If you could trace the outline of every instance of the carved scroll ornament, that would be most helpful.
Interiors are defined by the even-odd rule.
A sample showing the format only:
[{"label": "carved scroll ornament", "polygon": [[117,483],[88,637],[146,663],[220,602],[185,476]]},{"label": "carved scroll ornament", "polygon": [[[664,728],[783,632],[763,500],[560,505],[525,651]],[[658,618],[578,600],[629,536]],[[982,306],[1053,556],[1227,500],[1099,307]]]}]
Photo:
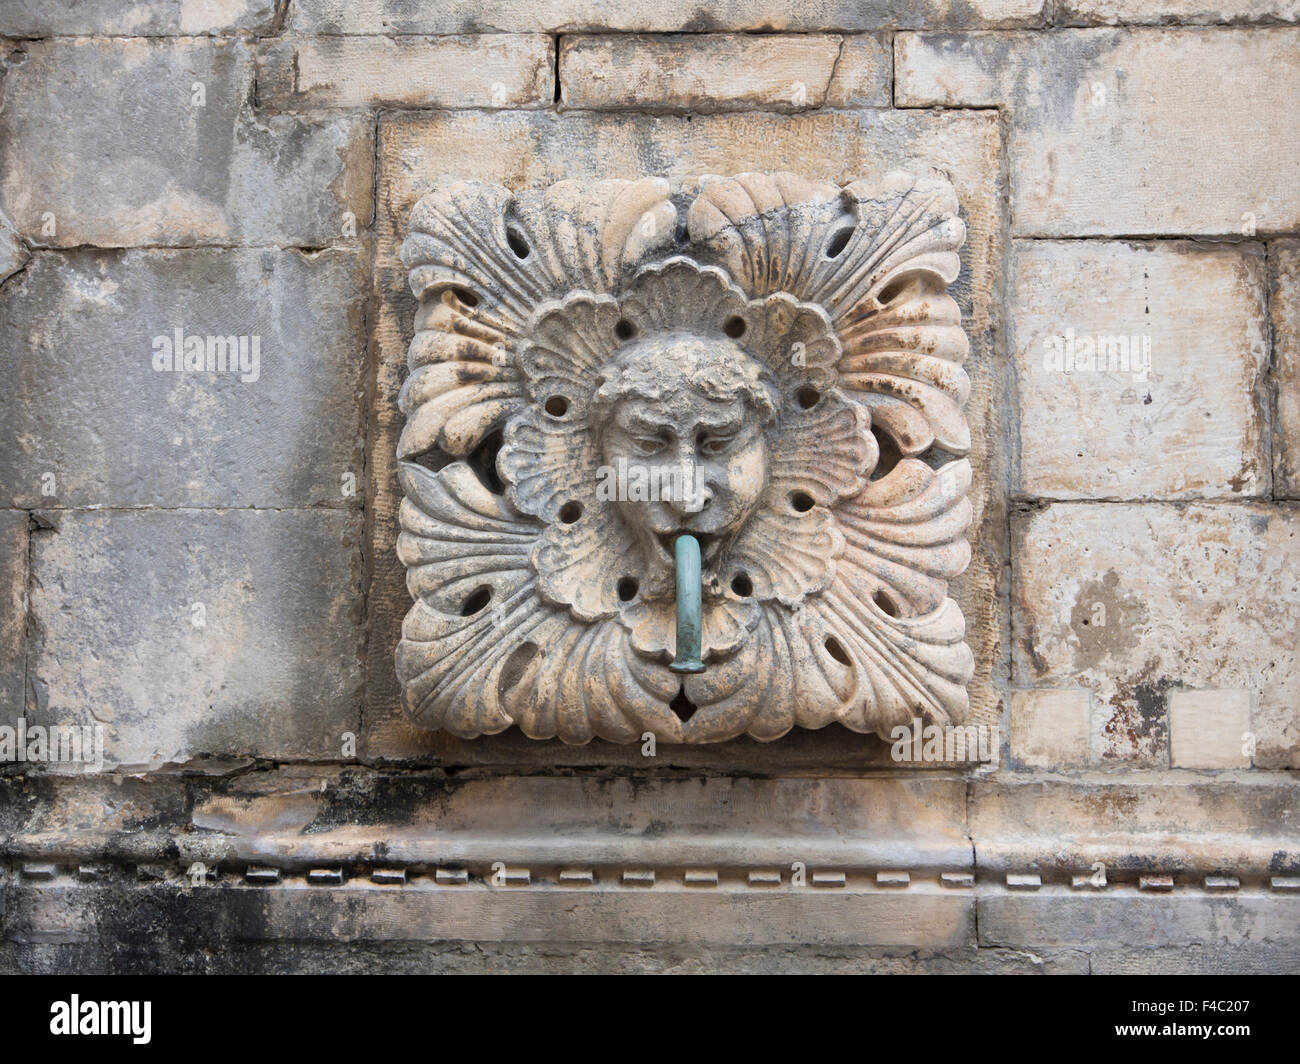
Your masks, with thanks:
[{"label": "carved scroll ornament", "polygon": [[[917,716],[941,724],[965,717],[972,658],[948,583],[969,561],[969,431],[965,420],[967,339],[946,286],[957,277],[964,230],[950,184],[901,175],[839,187],[784,174],[701,178],[674,196],[665,180],[567,182],[517,195],[497,185],[445,181],[416,205],[402,253],[419,306],[399,405],[408,418],[398,448],[403,493],[398,550],[413,598],[396,658],[407,716],[420,725],[471,738],[517,726],[529,737],[634,742],[650,731],[660,742],[705,743],[746,735],[762,740],[833,723],[882,735]],[[699,546],[699,672],[673,668],[680,610],[674,583],[674,541],[686,534]]]}]

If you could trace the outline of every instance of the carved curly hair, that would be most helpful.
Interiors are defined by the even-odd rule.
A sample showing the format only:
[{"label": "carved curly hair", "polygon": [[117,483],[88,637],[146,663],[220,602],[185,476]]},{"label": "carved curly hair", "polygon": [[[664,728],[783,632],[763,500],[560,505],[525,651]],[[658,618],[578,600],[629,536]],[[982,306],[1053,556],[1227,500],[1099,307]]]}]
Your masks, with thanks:
[{"label": "carved curly hair", "polygon": [[630,345],[602,368],[592,402],[594,413],[603,414],[620,400],[633,397],[659,402],[690,391],[718,401],[740,397],[757,412],[765,424],[773,420],[778,412],[779,397],[764,368],[730,341],[711,339],[687,332],[655,334]]}]

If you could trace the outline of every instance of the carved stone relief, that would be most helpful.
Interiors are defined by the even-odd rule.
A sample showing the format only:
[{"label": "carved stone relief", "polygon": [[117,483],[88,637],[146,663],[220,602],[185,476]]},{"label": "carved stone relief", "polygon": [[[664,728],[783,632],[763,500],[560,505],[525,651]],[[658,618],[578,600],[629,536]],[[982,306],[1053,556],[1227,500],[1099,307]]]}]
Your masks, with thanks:
[{"label": "carved stone relief", "polygon": [[664,180],[569,182],[518,194],[496,185],[444,180],[415,207],[402,253],[419,306],[400,405],[408,420],[398,445],[403,501],[398,548],[413,599],[396,657],[406,713],[416,724],[470,738],[518,726],[529,737],[634,742],[650,731],[661,742],[705,744],[745,735],[764,740],[837,722],[855,731],[881,733],[918,717],[939,724],[963,719],[973,662],[948,582],[968,565],[970,518],[965,335],[947,285],[957,277],[965,229],[947,181],[901,175],[839,187],[786,174],[699,178],[674,191]]}]

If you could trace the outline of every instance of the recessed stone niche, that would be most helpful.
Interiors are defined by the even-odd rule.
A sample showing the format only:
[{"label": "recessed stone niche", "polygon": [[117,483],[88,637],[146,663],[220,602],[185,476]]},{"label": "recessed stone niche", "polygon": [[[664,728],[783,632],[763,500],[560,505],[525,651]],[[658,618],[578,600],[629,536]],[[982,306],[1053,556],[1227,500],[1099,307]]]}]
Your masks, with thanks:
[{"label": "recessed stone niche", "polygon": [[397,449],[403,498],[397,547],[413,600],[395,656],[405,714],[418,726],[470,739],[515,728],[531,739],[709,744],[744,736],[764,741],[833,724],[887,738],[896,726],[964,721],[974,664],[962,615],[947,586],[970,562],[966,334],[948,286],[957,278],[965,229],[951,184],[935,175],[832,184],[783,173],[569,182],[517,193],[495,184],[443,179],[414,208],[401,254],[418,307],[399,404],[407,419]]}]

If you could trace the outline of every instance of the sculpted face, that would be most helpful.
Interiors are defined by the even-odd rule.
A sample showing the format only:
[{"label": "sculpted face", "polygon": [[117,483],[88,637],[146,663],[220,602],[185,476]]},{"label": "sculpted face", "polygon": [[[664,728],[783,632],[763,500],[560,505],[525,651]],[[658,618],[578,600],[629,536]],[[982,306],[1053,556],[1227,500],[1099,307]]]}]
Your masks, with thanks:
[{"label": "sculpted face", "polygon": [[764,427],[774,412],[773,392],[761,379],[758,365],[731,340],[668,332],[632,343],[609,368],[597,396],[602,418],[601,439],[605,463],[621,473],[617,503],[628,525],[639,534],[649,559],[671,568],[673,539],[687,532],[700,539],[704,566],[708,568],[755,507],[768,478]]}]

